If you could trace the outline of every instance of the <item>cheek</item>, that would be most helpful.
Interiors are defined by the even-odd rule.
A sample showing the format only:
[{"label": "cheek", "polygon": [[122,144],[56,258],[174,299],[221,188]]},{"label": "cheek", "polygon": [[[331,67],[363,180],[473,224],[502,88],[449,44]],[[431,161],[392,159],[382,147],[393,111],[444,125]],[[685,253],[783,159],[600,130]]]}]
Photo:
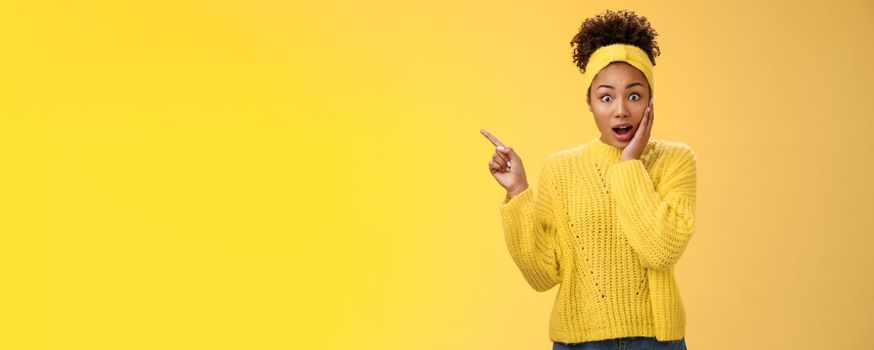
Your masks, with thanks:
[{"label": "cheek", "polygon": [[632,123],[636,125],[641,123],[643,119],[643,117],[645,113],[646,107],[642,109],[636,110],[633,114],[631,119],[633,120]]},{"label": "cheek", "polygon": [[592,105],[592,111],[596,118],[600,120],[601,121],[609,121],[610,117],[612,113],[611,112],[607,107],[594,105],[593,107]]},{"label": "cheek", "polygon": [[597,122],[599,129],[606,131],[612,130],[611,129],[612,123],[611,125],[609,118],[610,117],[607,117],[596,115],[595,118]]}]

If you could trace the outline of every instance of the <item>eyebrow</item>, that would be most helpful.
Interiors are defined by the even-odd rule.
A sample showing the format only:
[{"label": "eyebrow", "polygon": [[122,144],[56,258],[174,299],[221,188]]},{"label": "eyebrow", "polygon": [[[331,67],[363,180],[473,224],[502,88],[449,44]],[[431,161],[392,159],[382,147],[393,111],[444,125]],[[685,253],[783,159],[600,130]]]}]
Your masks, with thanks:
[{"label": "eyebrow", "polygon": [[[643,86],[642,84],[638,82],[633,82],[635,83],[631,83],[626,86],[626,89],[636,85]],[[604,87],[612,89],[615,87],[606,84],[602,84],[597,87],[598,88]]]}]

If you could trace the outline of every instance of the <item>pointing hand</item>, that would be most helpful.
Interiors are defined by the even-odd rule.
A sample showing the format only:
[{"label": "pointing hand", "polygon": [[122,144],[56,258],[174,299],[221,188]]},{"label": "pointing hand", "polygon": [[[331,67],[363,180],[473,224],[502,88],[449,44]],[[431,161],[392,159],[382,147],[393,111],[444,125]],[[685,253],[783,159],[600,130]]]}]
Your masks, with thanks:
[{"label": "pointing hand", "polygon": [[506,189],[509,196],[514,197],[528,188],[528,183],[521,159],[517,153],[510,147],[504,145],[500,140],[484,129],[480,129],[480,133],[484,135],[495,147],[495,152],[492,156],[489,165],[490,172],[499,184]]}]

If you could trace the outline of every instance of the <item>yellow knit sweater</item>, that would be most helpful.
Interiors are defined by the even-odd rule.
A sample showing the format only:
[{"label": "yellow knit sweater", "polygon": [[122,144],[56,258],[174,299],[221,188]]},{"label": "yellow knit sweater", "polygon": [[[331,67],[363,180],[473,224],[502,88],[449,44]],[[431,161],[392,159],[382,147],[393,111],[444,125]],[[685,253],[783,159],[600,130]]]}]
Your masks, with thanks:
[{"label": "yellow knit sweater", "polygon": [[692,149],[683,143],[650,138],[639,159],[620,161],[621,149],[605,143],[597,138],[586,143],[550,154],[543,164],[536,195],[530,187],[514,197],[505,196],[499,208],[510,254],[527,282],[537,291],[546,291],[560,283],[551,315],[549,331],[550,340],[571,343],[634,336],[653,336],[662,341],[681,339],[685,333],[685,313],[673,269],[695,231],[696,157]]}]

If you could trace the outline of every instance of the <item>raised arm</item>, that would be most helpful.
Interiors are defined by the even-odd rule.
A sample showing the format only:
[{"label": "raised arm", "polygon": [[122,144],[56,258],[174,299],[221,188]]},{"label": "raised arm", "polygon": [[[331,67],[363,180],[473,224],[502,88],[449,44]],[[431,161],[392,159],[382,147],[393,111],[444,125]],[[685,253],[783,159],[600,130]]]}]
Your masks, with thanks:
[{"label": "raised arm", "polygon": [[553,176],[547,160],[542,169],[536,194],[530,186],[514,197],[506,196],[500,207],[506,241],[510,254],[527,282],[538,292],[547,291],[560,282],[560,259],[561,255],[556,236],[555,216],[553,209],[554,202],[553,197],[554,189]]},{"label": "raised arm", "polygon": [[664,176],[656,188],[641,159],[626,160],[612,166],[608,171],[609,190],[617,204],[617,210],[620,224],[625,228],[626,238],[639,257],[642,264],[649,268],[663,270],[671,267],[678,261],[695,230],[695,216],[697,164],[693,150],[684,144],[679,144],[683,146],[671,150],[664,160],[669,163]]}]

